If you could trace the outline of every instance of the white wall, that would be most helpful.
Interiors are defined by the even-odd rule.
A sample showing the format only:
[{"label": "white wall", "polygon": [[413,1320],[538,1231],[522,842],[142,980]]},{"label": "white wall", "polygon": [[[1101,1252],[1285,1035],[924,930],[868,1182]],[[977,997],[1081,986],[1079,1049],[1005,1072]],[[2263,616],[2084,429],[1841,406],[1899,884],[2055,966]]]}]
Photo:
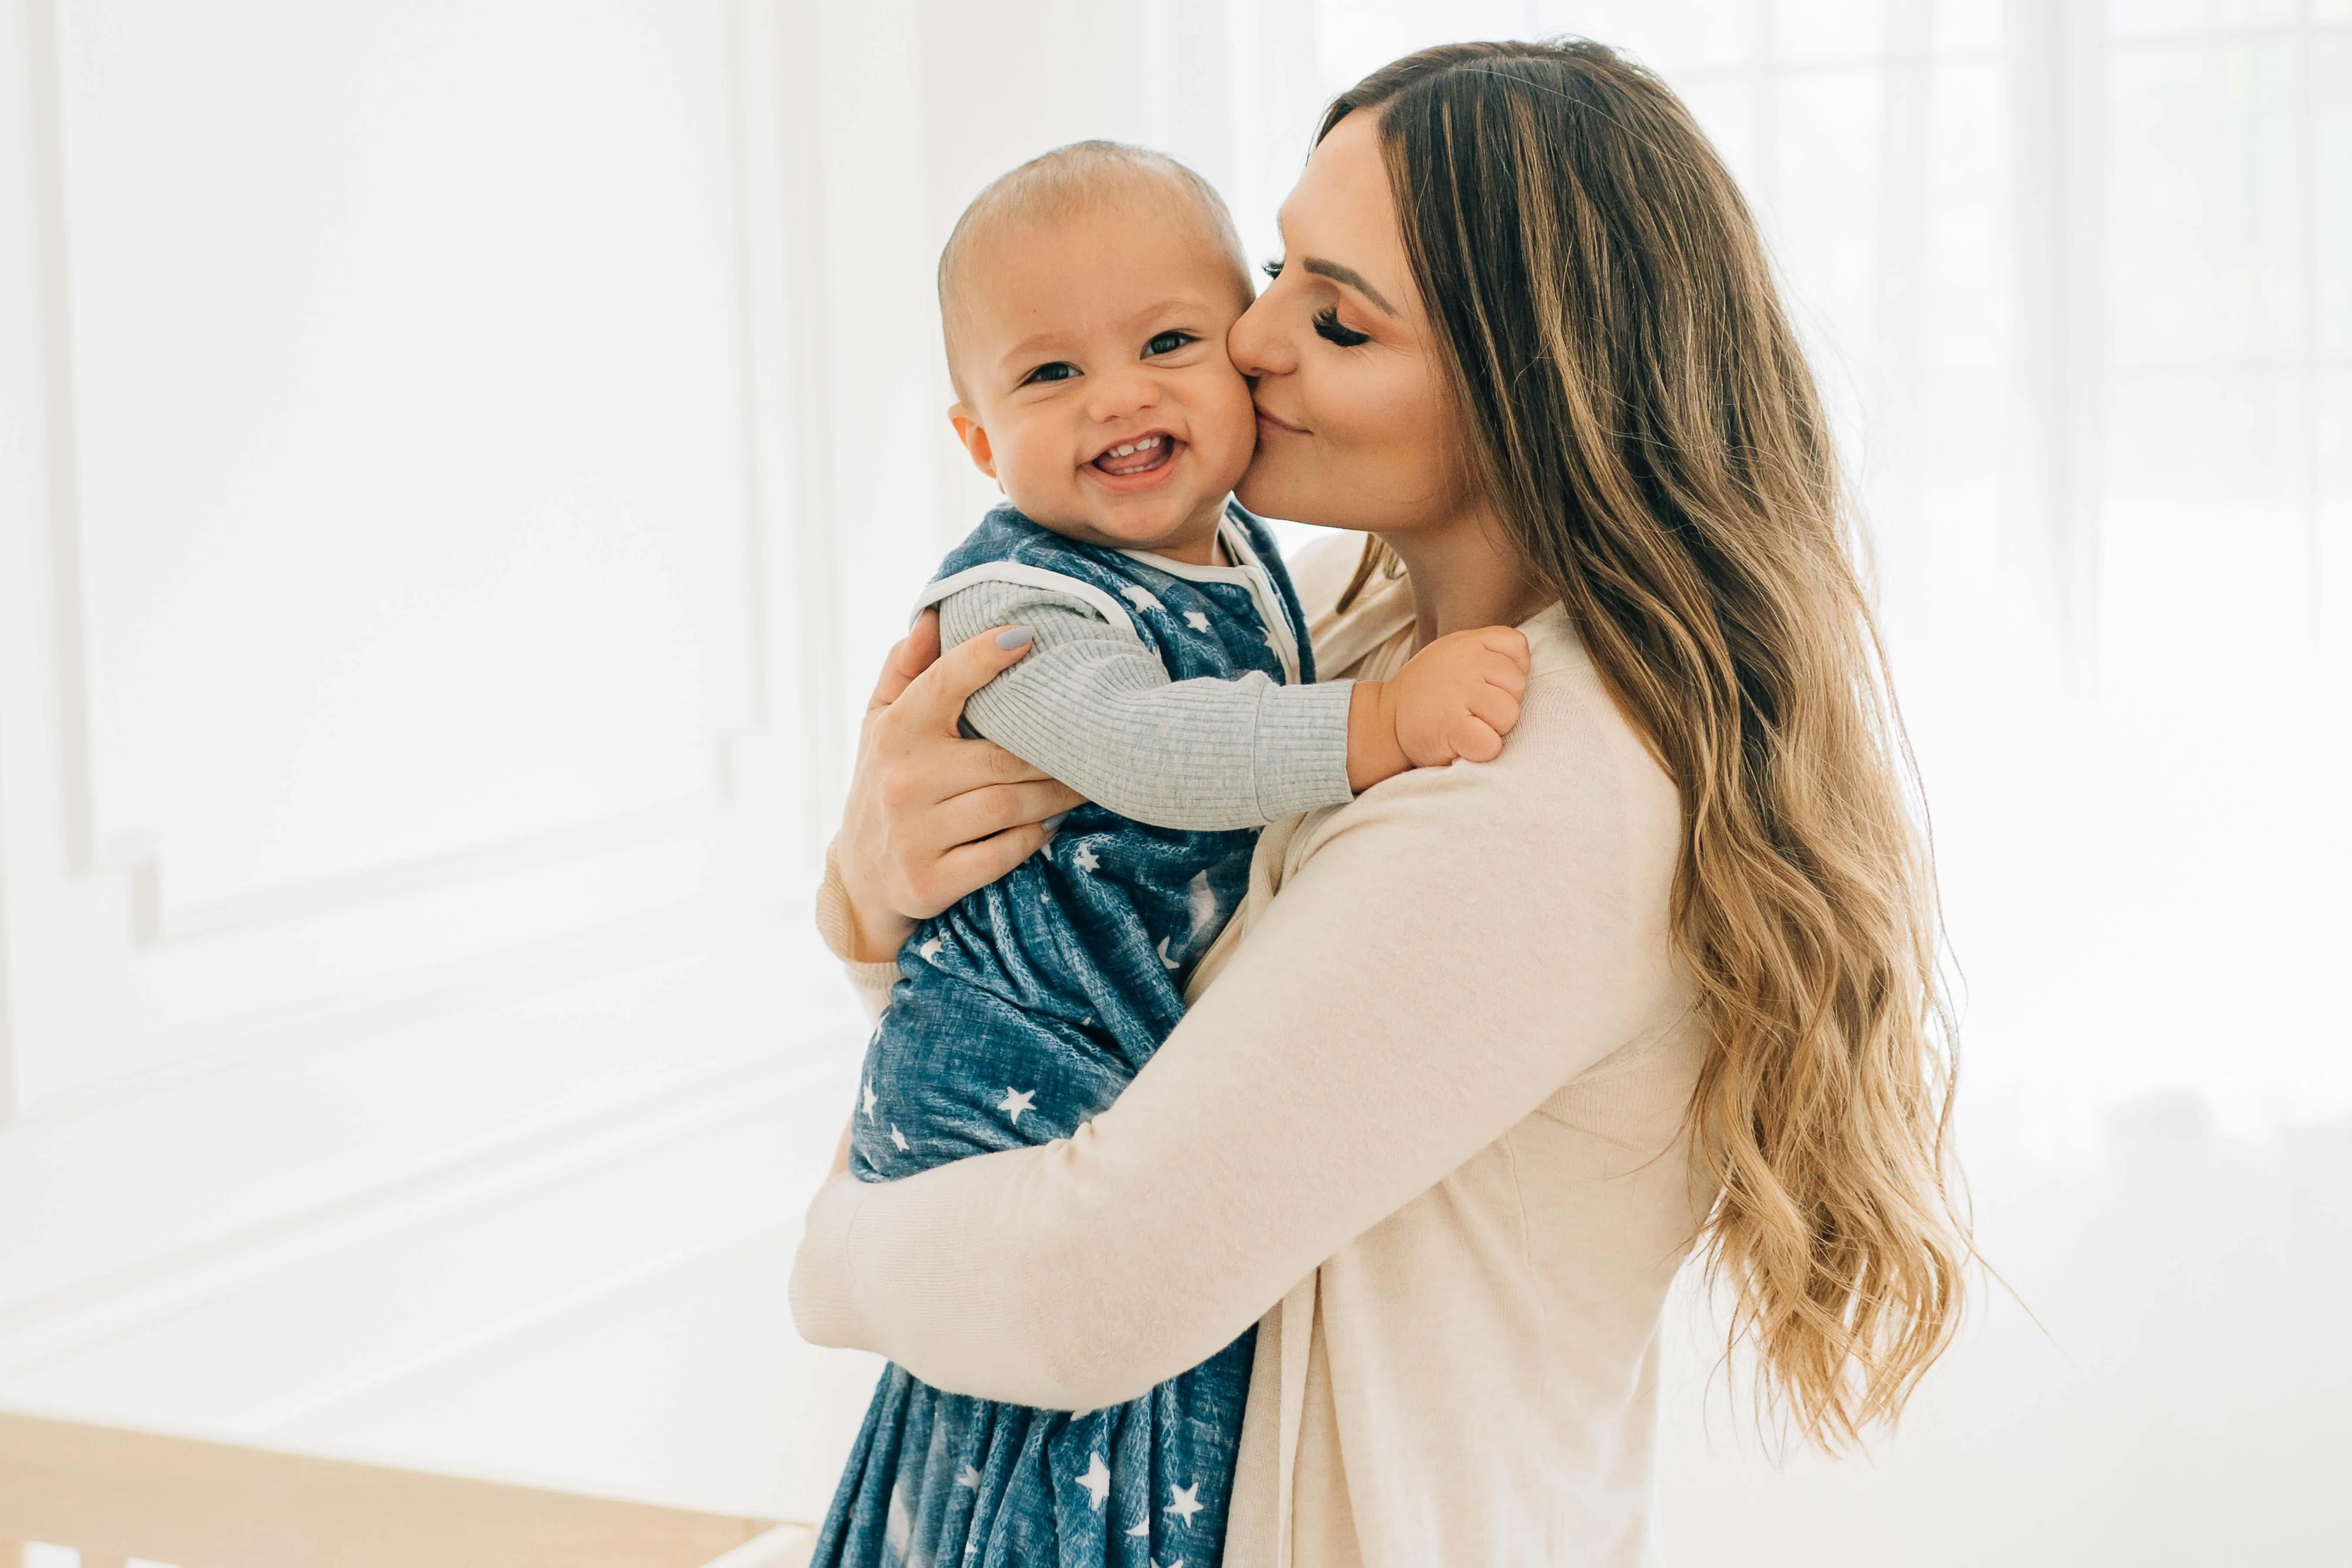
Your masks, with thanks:
[{"label": "white wall", "polygon": [[807,162],[792,110],[826,73],[782,36],[782,9],[724,4],[176,5],[124,0],[14,0],[0,7],[0,1398],[13,1406],[772,1512],[818,1508],[835,1458],[803,1448],[828,1365],[791,1338],[782,1292],[798,1212],[830,1148],[862,1026],[805,930],[812,829],[838,747],[813,747],[831,601],[798,414],[826,391],[796,370],[819,300],[778,169]]}]

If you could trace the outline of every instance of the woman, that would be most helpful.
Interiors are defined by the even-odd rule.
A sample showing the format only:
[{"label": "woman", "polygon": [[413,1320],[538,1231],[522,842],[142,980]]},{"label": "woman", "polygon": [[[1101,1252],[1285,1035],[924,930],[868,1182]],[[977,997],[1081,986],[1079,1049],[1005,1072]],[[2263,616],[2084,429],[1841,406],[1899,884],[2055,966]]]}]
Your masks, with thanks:
[{"label": "woman", "polygon": [[[1668,1284],[1695,1242],[1727,1285],[1765,1402],[1829,1448],[1893,1418],[1953,1329],[1966,1249],[1942,1181],[1947,1107],[1930,871],[1906,805],[1905,758],[1846,540],[1826,426],[1745,207],[1714,153],[1662,84],[1600,47],[1451,45],[1396,61],[1336,101],[1282,219],[1286,261],[1229,341],[1257,396],[1262,444],[1239,495],[1258,512],[1372,532],[1353,572],[1312,551],[1297,569],[1326,673],[1381,677],[1434,636],[1502,620],[1520,623],[1535,654],[1520,725],[1496,763],[1417,773],[1264,834],[1247,901],[1196,979],[1189,1015],[1114,1108],[1066,1142],[966,1161],[891,1184],[830,1184],[814,1205],[794,1281],[795,1317],[809,1339],[881,1351],[937,1386],[1053,1408],[1129,1398],[1262,1321],[1224,1561],[1237,1564],[1620,1563],[1651,1560],[1656,1328]],[[908,926],[1030,853],[1066,793],[951,728],[962,697],[1011,658],[981,641],[952,651],[875,715],[827,897],[827,937],[849,959],[884,959]],[[924,662],[903,649],[885,699]]]}]

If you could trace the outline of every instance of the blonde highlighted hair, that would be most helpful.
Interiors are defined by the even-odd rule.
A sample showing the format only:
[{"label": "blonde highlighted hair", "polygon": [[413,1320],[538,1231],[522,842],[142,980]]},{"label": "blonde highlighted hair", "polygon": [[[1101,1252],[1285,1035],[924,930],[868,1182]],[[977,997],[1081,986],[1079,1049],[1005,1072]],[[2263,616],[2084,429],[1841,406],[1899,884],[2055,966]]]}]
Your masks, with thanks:
[{"label": "blonde highlighted hair", "polygon": [[[1604,679],[1680,787],[1685,833],[1673,894],[1673,938],[1699,990],[1712,1040],[1687,1116],[1696,1152],[1720,1188],[1701,1238],[1709,1269],[1732,1300],[1727,1351],[1753,1351],[1760,1404],[1830,1450],[1892,1421],[1956,1329],[1970,1248],[1948,1171],[1951,1021],[1940,983],[1934,875],[1822,405],[1738,187],[1680,101],[1655,77],[1601,46],[1575,41],[1444,45],[1394,61],[1333,101],[1322,134],[1353,112],[1374,113],[1409,258],[1461,416],[1465,459],[1529,574],[1559,595]],[[1395,568],[1375,542],[1356,578]]]}]

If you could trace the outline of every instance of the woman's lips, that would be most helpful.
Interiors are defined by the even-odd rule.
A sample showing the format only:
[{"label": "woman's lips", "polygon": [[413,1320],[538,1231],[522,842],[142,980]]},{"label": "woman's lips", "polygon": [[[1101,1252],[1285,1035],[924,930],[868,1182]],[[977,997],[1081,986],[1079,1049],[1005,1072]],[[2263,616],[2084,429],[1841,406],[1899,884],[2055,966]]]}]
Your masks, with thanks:
[{"label": "woman's lips", "polygon": [[1257,424],[1262,434],[1307,435],[1308,431],[1303,427],[1290,424],[1259,406],[1255,411]]}]

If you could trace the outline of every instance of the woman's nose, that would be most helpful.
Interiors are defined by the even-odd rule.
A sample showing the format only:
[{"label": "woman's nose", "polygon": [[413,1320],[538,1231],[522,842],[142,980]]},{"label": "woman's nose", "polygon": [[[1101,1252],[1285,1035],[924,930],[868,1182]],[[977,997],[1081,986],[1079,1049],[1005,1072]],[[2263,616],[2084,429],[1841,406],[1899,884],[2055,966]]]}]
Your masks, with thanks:
[{"label": "woman's nose", "polygon": [[1270,289],[1249,306],[1229,330],[1227,345],[1230,361],[1244,376],[1255,379],[1262,374],[1283,374],[1295,368],[1296,357],[1284,335],[1276,329],[1275,313],[1268,306],[1274,291]]}]

